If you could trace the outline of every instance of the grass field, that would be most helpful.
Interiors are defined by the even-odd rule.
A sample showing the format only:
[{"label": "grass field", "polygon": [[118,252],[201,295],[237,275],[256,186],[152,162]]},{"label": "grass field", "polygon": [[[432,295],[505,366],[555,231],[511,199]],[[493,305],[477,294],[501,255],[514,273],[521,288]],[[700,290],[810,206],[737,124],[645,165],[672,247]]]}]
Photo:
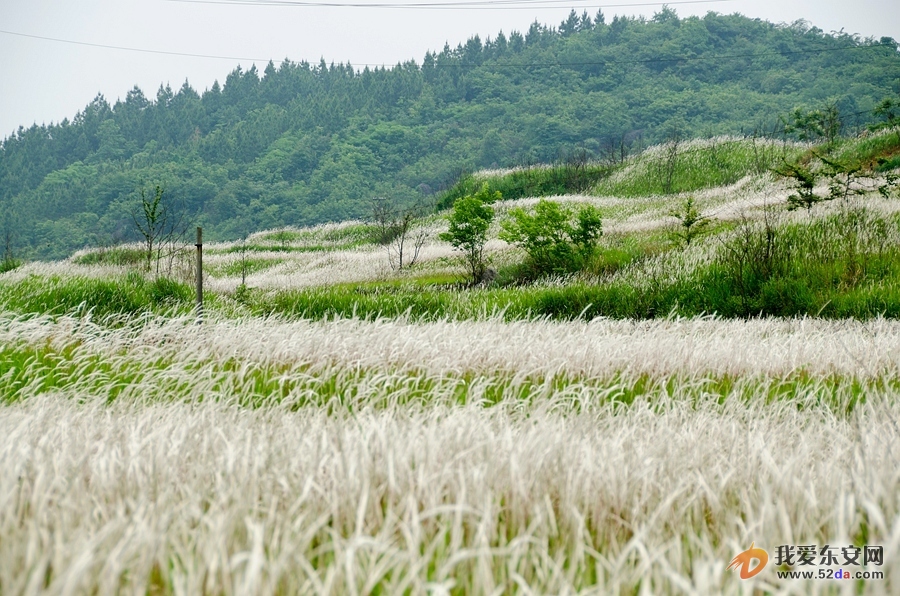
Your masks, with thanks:
[{"label": "grass field", "polygon": [[[396,321],[280,322],[276,320],[209,321],[198,328],[192,319],[143,319],[113,328],[73,318],[27,318],[2,316],[2,385],[0,481],[0,586],[4,593],[152,591],[187,593],[555,592],[741,592],[747,587],[725,568],[733,555],[750,545],[849,543],[885,545],[886,579],[859,587],[884,594],[896,590],[900,528],[897,521],[900,342],[897,322],[745,321],[703,320],[571,323],[494,321],[418,324]],[[810,582],[784,583],[768,573],[752,585],[805,594]]]},{"label": "grass field", "polygon": [[[397,272],[362,221],[265,231],[238,242],[204,246],[206,302],[202,324],[194,317],[190,252],[164,278],[142,273],[140,245],[82,251],[62,263],[25,263],[0,276],[0,594],[616,594],[899,593],[900,575],[900,203],[875,192],[789,214],[783,209],[791,186],[764,170],[788,150],[799,156],[805,147],[715,138],[680,145],[678,174],[668,178],[664,145],[632,159],[588,189],[551,200],[596,206],[603,215],[604,238],[592,267],[575,276],[517,280],[524,253],[497,239],[498,221],[512,208],[534,206],[535,196],[500,201],[487,249],[498,278],[490,287],[466,288],[457,255],[437,236],[447,227],[444,214],[418,222],[427,240],[416,266]],[[778,578],[775,556],[778,545],[883,546],[882,578],[829,581]],[[711,222],[708,234],[686,247],[672,240],[672,209],[692,196]],[[475,175],[516,189],[570,184],[563,168],[553,173],[492,172]],[[754,579],[742,580],[727,565],[752,544],[769,552],[769,566]],[[883,167],[887,132],[839,148]]]}]

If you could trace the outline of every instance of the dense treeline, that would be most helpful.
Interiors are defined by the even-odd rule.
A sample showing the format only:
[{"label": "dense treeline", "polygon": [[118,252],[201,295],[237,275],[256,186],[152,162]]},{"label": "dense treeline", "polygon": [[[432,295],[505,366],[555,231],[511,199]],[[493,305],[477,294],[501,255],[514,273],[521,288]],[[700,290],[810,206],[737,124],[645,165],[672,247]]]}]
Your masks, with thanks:
[{"label": "dense treeline", "polygon": [[11,232],[13,245],[25,256],[60,257],[79,247],[134,238],[132,213],[140,188],[159,184],[215,239],[234,238],[253,230],[290,224],[305,225],[366,215],[372,196],[390,196],[399,203],[427,199],[465,170],[552,161],[576,154],[594,159],[621,152],[623,145],[644,145],[664,139],[675,131],[682,137],[778,129],[778,116],[797,106],[835,102],[846,123],[864,126],[875,103],[892,92],[900,69],[900,54],[894,39],[866,40],[843,34],[827,34],[804,23],[778,25],[737,15],[682,18],[666,7],[649,20],[571,14],[557,29],[534,23],[526,33],[512,32],[427,54],[421,65],[411,61],[394,67],[359,70],[348,64],[270,63],[263,71],[235,69],[224,81],[199,95],[187,82],[177,91],[161,86],[153,99],[136,87],[113,106],[100,95],[71,121],[19,130],[0,146],[0,232]]}]

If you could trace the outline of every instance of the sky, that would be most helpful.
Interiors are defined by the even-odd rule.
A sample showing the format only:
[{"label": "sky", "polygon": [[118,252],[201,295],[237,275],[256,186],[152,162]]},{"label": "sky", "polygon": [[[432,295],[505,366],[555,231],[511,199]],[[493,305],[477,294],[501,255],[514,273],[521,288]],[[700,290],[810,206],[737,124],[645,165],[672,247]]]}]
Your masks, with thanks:
[{"label": "sky", "polygon": [[[572,9],[594,15],[601,7],[609,22],[614,14],[652,16],[663,4],[631,0],[616,0],[604,6],[589,0],[293,0],[0,0],[0,139],[7,137],[22,125],[48,124],[72,117],[100,93],[112,104],[137,85],[152,99],[161,84],[170,84],[175,91],[187,80],[200,93],[240,64],[245,70],[255,63],[260,71],[271,58],[278,65],[283,59],[350,63],[355,66],[392,64],[412,59],[419,63],[428,50],[439,50],[448,42],[452,47],[477,34],[483,39],[496,36],[497,31],[526,30],[534,20],[556,27]],[[843,31],[876,38],[887,36],[900,40],[900,6],[893,0],[675,0],[668,3],[682,17],[713,11],[726,14],[737,13],[778,23],[788,23],[803,19],[825,31]],[[445,6],[467,2],[469,6]]]}]

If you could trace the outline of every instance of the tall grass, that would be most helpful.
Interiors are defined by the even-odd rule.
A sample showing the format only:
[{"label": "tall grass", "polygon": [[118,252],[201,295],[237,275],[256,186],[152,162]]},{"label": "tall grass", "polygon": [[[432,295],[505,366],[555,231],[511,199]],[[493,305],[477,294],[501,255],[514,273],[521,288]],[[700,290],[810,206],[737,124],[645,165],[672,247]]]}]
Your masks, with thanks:
[{"label": "tall grass", "polygon": [[900,167],[900,129],[896,128],[892,129],[887,128],[876,132],[863,135],[857,138],[842,140],[833,150],[833,157],[840,161],[858,164],[869,170],[885,171]]},{"label": "tall grass", "polygon": [[[878,276],[853,286],[844,286],[840,280],[849,275],[854,265],[842,262],[800,270],[797,277],[790,277],[791,270],[771,278],[747,277],[743,290],[732,277],[732,272],[720,265],[711,265],[686,280],[657,278],[658,285],[648,278],[647,285],[637,286],[621,281],[594,283],[575,281],[546,286],[468,290],[454,289],[424,289],[415,285],[349,289],[345,287],[279,291],[272,294],[258,292],[244,298],[244,312],[259,315],[279,315],[294,318],[318,319],[333,317],[359,317],[368,318],[408,316],[415,320],[427,321],[445,318],[477,320],[499,315],[510,321],[545,317],[556,320],[588,320],[599,317],[651,319],[672,316],[700,316],[712,314],[729,317],[817,315],[837,319],[850,317],[868,319],[880,316],[900,318],[900,270],[897,266],[900,253],[893,251],[879,259],[871,259],[869,267],[881,270]],[[828,286],[817,285],[818,279],[828,279]]]},{"label": "tall grass", "polygon": [[146,264],[147,260],[146,248],[132,244],[132,245],[109,247],[103,247],[90,250],[83,250],[78,252],[71,257],[72,262],[79,265],[102,265],[127,266],[139,268]]},{"label": "tall grass", "polygon": [[449,209],[457,199],[474,194],[486,184],[491,195],[499,190],[504,200],[584,193],[600,180],[609,175],[611,168],[603,164],[591,162],[583,163],[566,163],[518,168],[498,173],[488,172],[480,172],[463,176],[449,189],[442,195],[437,204],[437,209]]},{"label": "tall grass", "polygon": [[[223,308],[222,313],[316,319],[327,317],[411,317],[416,320],[482,319],[501,314],[507,320],[542,318],[565,320],[601,317],[650,318],[715,314],[728,317],[819,315],[831,318],[900,317],[900,216],[893,201],[866,197],[855,201],[834,201],[809,213],[783,214],[770,206],[721,225],[683,251],[666,240],[664,219],[639,234],[613,230],[584,275],[517,286],[516,252],[498,240],[491,241],[490,249],[499,272],[496,286],[469,290],[462,286],[462,267],[454,263],[451,247],[435,243],[423,248],[423,265],[402,275],[389,272],[386,253],[375,248],[332,251],[287,257],[286,253],[218,254],[207,259],[209,309]],[[76,308],[94,309],[98,316],[191,308],[192,290],[186,285],[166,280],[148,282],[138,273],[123,274],[121,269],[86,266],[40,266],[29,264],[0,278],[0,303],[17,312],[62,314]],[[244,271],[248,288],[234,294]]]},{"label": "tall grass", "polygon": [[801,146],[762,138],[716,137],[710,139],[694,140],[686,142],[672,142],[650,148],[625,163],[620,169],[596,184],[592,190],[593,194],[606,196],[635,197],[696,191],[702,189],[730,185],[747,176],[764,174],[780,163],[782,159],[793,159],[803,150]]},{"label": "tall grass", "polygon": [[[450,388],[456,381],[481,377],[534,382],[558,379],[562,382],[604,384],[613,379],[631,385],[678,376],[692,380],[743,378],[747,381],[809,375],[816,379],[875,380],[900,376],[899,323],[882,319],[866,322],[830,322],[814,319],[749,321],[709,319],[642,321],[597,320],[590,322],[517,321],[509,323],[499,320],[417,323],[386,319],[367,321],[356,319],[288,322],[275,319],[211,320],[199,328],[193,318],[167,320],[145,316],[111,327],[85,318],[58,317],[55,322],[45,317],[22,318],[8,315],[0,319],[0,340],[7,358],[5,388],[20,397],[19,388],[35,381],[27,363],[52,368],[62,381],[46,390],[98,393],[114,398],[126,388],[125,397],[138,398],[150,392],[154,399],[190,400],[199,395],[220,396],[235,378],[242,384],[266,381],[309,379],[313,387],[322,379],[348,379],[341,384],[354,383],[361,377],[399,374],[401,378],[421,376],[437,380],[450,379]],[[266,392],[232,389],[254,397],[246,403],[266,399]],[[308,386],[300,384],[295,397],[301,399]],[[107,387],[120,386],[116,394],[107,394]]]},{"label": "tall grass", "polygon": [[194,290],[183,283],[164,277],[149,280],[136,270],[126,275],[116,275],[110,278],[100,279],[72,275],[66,276],[30,276],[14,281],[0,282],[0,306],[21,313],[43,314],[50,313],[61,315],[73,312],[91,312],[96,317],[101,319],[114,315],[132,315],[148,312],[167,312],[184,313],[189,312],[193,304]]},{"label": "tall grass", "polygon": [[776,544],[879,544],[885,546],[885,580],[853,585],[859,592],[892,593],[900,576],[900,530],[896,498],[900,481],[894,462],[900,455],[896,378],[900,361],[897,322],[835,323],[814,320],[549,323],[348,321],[286,323],[274,320],[212,321],[199,328],[190,320],[146,318],[112,328],[79,318],[2,317],[0,321],[0,438],[0,591],[4,593],[426,593],[534,592],[539,593],[745,593],[748,589],[806,593],[818,586],[777,579],[771,568],[747,583],[725,569],[732,557],[753,542],[773,553]]},{"label": "tall grass", "polygon": [[262,231],[249,235],[244,242],[230,243],[230,250],[240,249],[245,245],[256,250],[321,250],[343,248],[352,248],[372,243],[373,239],[371,226],[360,221],[351,220],[343,222],[323,224],[305,228],[287,227]]},{"label": "tall grass", "polygon": [[437,208],[449,208],[456,199],[476,192],[483,184],[487,184],[491,192],[500,191],[506,200],[576,194],[587,192],[595,195],[623,197],[639,197],[674,194],[731,185],[745,177],[765,174],[786,159],[794,159],[804,151],[805,146],[765,138],[745,137],[716,137],[686,141],[675,141],[652,147],[616,166],[610,166],[599,163],[544,165],[495,172],[489,171],[464,176],[441,197]]},{"label": "tall grass", "polygon": [[[718,235],[677,251],[661,249],[659,212],[639,244],[609,244],[591,278],[546,280],[531,286],[463,291],[452,282],[448,247],[430,245],[418,280],[383,274],[361,223],[269,231],[247,239],[254,255],[238,265],[241,245],[217,245],[208,262],[216,274],[248,273],[257,287],[230,301],[212,292],[205,323],[196,324],[188,286],[122,271],[126,262],[82,256],[61,265],[28,264],[0,277],[0,594],[145,593],[302,594],[415,593],[801,593],[829,591],[833,584],[777,579],[773,567],[746,583],[725,567],[752,542],[770,553],[780,544],[884,545],[884,579],[844,586],[855,593],[900,592],[900,404],[900,323],[882,316],[900,317],[900,221],[892,204],[881,202],[782,218],[738,218]],[[684,177],[654,178],[652,152],[634,160],[608,182],[646,194],[722,183],[763,162],[748,141],[716,140],[684,146]],[[806,313],[848,318],[736,318],[759,314]],[[230,277],[209,280],[216,291],[229,292]],[[714,312],[734,318],[677,316]],[[665,209],[652,200],[635,209]],[[432,237],[441,223],[425,222]]]}]

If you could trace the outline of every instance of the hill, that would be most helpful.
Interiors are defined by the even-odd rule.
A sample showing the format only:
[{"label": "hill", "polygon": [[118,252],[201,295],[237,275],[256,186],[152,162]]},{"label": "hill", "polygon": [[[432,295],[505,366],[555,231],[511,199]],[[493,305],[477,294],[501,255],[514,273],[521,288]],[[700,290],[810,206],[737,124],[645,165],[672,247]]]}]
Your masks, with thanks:
[{"label": "hill", "polygon": [[[898,593],[900,568],[868,553],[897,553],[900,360],[900,126],[816,145],[725,136],[659,144],[608,168],[586,195],[493,199],[486,253],[498,275],[475,286],[460,281],[466,270],[443,234],[459,209],[417,219],[410,235],[424,240],[416,264],[395,269],[377,226],[356,221],[256,232],[243,241],[204,244],[205,307],[198,322],[192,295],[194,247],[188,244],[150,272],[141,244],[85,249],[60,262],[26,262],[0,274],[0,453],[0,478],[7,489],[0,500],[0,592],[116,591],[111,586],[142,593],[449,593],[741,593],[799,590],[814,574],[798,562],[770,565],[746,581],[727,567],[747,546],[774,556],[792,542],[869,560],[843,567],[859,593]],[[503,241],[504,224],[543,206],[592,206],[602,214],[602,236],[581,272],[528,277],[529,248]],[[509,192],[550,192],[572,164],[475,172],[446,193],[447,197],[475,182]],[[814,179],[815,205],[791,211],[797,180],[774,175],[766,161],[781,156]],[[686,203],[697,207],[692,239],[685,234]]]},{"label": "hill", "polygon": [[[499,313],[506,319],[648,318],[715,315],[723,317],[808,316],[863,319],[900,316],[900,207],[896,199],[900,182],[900,129],[895,127],[836,141],[832,146],[731,137],[700,139],[680,143],[668,194],[658,174],[671,158],[672,143],[654,146],[605,171],[604,178],[586,193],[539,198],[540,193],[518,196],[515,191],[554,177],[552,166],[483,171],[464,177],[444,195],[450,197],[478,184],[505,194],[489,206],[494,215],[486,235],[485,256],[495,275],[474,287],[458,252],[443,236],[451,219],[449,211],[417,218],[408,229],[405,266],[398,267],[398,244],[372,223],[348,221],[305,228],[289,227],[256,232],[239,242],[212,242],[203,246],[207,312],[218,316],[275,315],[289,318],[404,317],[416,320],[479,319]],[[26,264],[0,276],[0,305],[14,312],[39,314],[89,311],[97,318],[176,310],[186,315],[193,310],[193,245],[173,243],[154,256],[149,270],[146,243],[84,249],[62,262]],[[518,208],[533,212],[542,199],[572,211],[588,205],[597,210],[602,234],[584,262],[535,263],[526,245],[506,240],[503,232]],[[770,165],[782,157],[789,163],[810,165],[816,198],[807,209],[792,206],[798,183],[774,173]],[[686,204],[696,209],[691,237],[685,237]],[[849,175],[832,171],[837,162],[855,165]],[[548,238],[561,234],[556,227],[540,232]]]},{"label": "hill", "polygon": [[895,40],[865,40],[842,34],[827,34],[804,23],[778,25],[741,16],[716,14],[682,19],[668,8],[649,20],[572,14],[556,28],[534,23],[528,31],[467,42],[394,67],[357,70],[350,64],[270,63],[264,71],[235,69],[223,82],[200,94],[186,82],[178,91],[162,86],[153,99],[136,88],[114,104],[99,96],[71,121],[21,130],[3,141],[0,151],[0,232],[9,232],[12,245],[21,257],[60,258],[79,248],[136,239],[131,213],[138,204],[138,190],[159,185],[214,240],[236,239],[256,230],[290,225],[301,226],[366,216],[373,196],[388,196],[400,203],[427,202],[466,171],[561,160],[611,158],[669,138],[779,130],[779,116],[800,105],[814,106],[831,99],[851,128],[864,126],[875,103],[891,92],[900,64]]}]

